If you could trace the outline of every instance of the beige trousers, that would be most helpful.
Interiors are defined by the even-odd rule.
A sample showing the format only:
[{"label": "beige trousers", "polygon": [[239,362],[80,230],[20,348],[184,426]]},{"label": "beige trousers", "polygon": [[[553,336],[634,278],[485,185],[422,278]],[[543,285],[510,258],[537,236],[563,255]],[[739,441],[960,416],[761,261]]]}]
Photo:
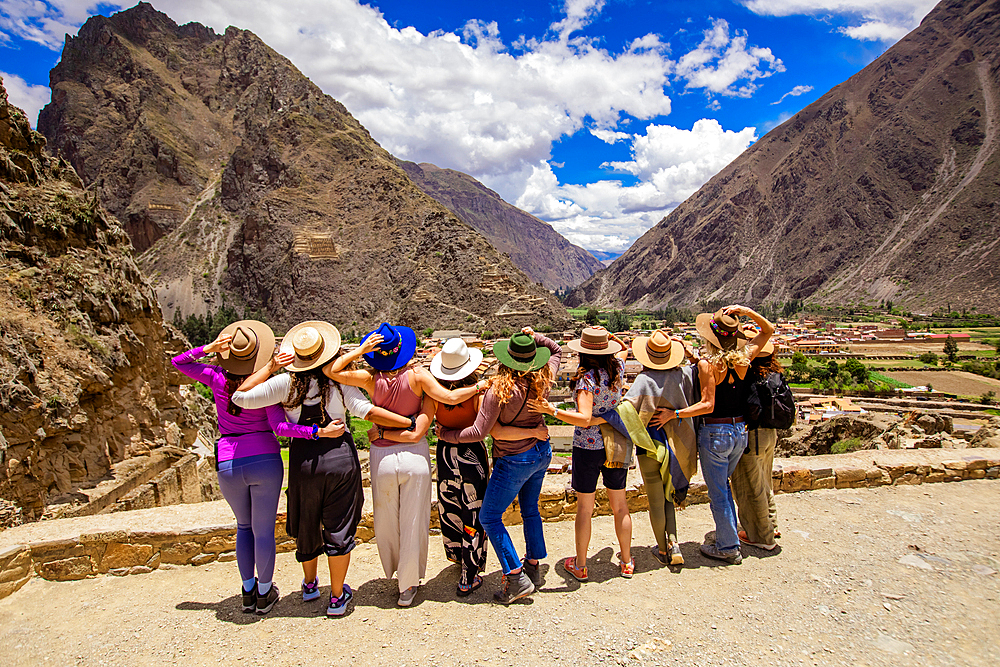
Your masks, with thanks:
[{"label": "beige trousers", "polygon": [[776,525],[776,510],[772,485],[772,468],[777,436],[776,430],[771,429],[748,430],[748,448],[739,461],[730,479],[734,500],[737,506],[738,519],[750,542],[762,544],[773,544]]},{"label": "beige trousers", "polygon": [[370,462],[374,516],[374,529],[378,551],[386,578],[397,572],[399,591],[403,592],[409,587],[419,585],[420,579],[426,576],[428,554],[431,490],[431,467],[428,444],[425,438],[416,443],[401,443],[388,447],[372,446],[370,454]]}]

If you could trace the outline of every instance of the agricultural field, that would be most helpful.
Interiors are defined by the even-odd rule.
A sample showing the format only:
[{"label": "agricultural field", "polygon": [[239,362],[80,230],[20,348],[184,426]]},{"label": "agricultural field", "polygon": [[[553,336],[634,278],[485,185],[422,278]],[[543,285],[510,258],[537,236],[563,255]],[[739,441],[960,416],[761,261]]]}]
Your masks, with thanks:
[{"label": "agricultural field", "polygon": [[990,391],[1000,393],[1000,380],[985,377],[961,371],[892,371],[883,373],[894,380],[914,386],[923,386],[930,383],[935,390],[962,396],[979,396]]}]

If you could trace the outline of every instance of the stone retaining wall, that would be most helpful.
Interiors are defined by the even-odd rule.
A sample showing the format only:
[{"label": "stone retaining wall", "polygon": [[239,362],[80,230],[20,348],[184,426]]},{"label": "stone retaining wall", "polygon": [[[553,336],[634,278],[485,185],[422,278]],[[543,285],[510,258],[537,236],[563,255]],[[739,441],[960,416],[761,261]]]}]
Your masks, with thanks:
[{"label": "stone retaining wall", "polygon": [[[59,581],[80,579],[101,574],[122,575],[148,573],[154,569],[235,560],[235,523],[158,531],[129,529],[86,533],[63,539],[36,540],[29,543],[0,546],[0,599],[16,591],[33,576]],[[834,456],[803,457],[793,460],[776,460],[772,478],[774,491],[784,493],[818,489],[871,487],[887,485],[947,482],[1000,477],[1000,450],[988,449],[956,458],[954,452],[946,450],[930,451],[879,450]],[[545,522],[568,520],[575,516],[576,496],[572,490],[557,491],[550,484],[540,495],[540,513]],[[274,525],[278,552],[294,551],[294,541],[284,530],[285,514],[280,513]],[[649,508],[642,484],[627,489],[628,503],[631,511],[644,511]],[[367,542],[374,538],[372,513],[366,512],[357,532],[358,541]],[[705,484],[696,478],[690,489],[688,502],[694,504],[708,502]],[[612,514],[606,492],[601,488],[597,494],[596,515]],[[516,503],[503,515],[506,524],[513,525],[521,522]],[[435,533],[438,526],[436,509],[432,512],[431,529]]]}]

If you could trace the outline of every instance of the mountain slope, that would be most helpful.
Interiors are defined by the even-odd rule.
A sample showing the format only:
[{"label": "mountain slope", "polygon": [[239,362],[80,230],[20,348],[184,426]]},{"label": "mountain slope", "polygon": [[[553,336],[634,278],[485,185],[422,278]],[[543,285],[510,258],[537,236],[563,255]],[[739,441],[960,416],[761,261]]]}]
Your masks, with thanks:
[{"label": "mountain slope", "polygon": [[640,306],[691,305],[705,299],[756,302],[802,299],[819,303],[877,302],[884,298],[921,312],[946,304],[1000,310],[1000,159],[998,131],[1000,116],[1000,1],[944,1],[916,29],[869,66],[766,135],[642,237],[624,255],[571,294],[566,303]]},{"label": "mountain slope", "polygon": [[602,268],[602,264],[587,251],[571,243],[546,223],[502,200],[499,195],[468,175],[451,169],[442,169],[432,164],[398,161],[411,179],[421,190],[452,211],[486,237],[497,250],[508,255],[513,263],[535,281],[552,290],[565,289],[576,286]]},{"label": "mountain slope", "polygon": [[231,27],[221,36],[198,24],[179,26],[145,2],[109,18],[93,16],[65,46],[62,61],[51,72],[53,99],[38,120],[53,149],[76,165],[85,182],[102,193],[112,211],[119,211],[137,248],[145,251],[139,262],[153,281],[165,315],[207,312],[226,302],[239,308],[261,309],[278,330],[304,319],[319,318],[359,331],[386,320],[422,328],[499,328],[541,323],[563,326],[569,318],[559,303],[498,253],[482,236],[414,186],[395,161],[344,108],[251,33]]}]

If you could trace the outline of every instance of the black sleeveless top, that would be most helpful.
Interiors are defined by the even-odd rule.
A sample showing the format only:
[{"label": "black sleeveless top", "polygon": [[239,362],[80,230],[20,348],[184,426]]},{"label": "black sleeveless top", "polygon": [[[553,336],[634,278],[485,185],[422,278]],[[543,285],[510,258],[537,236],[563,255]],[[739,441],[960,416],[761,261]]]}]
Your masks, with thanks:
[{"label": "black sleeveless top", "polygon": [[740,379],[735,370],[728,368],[726,376],[723,381],[716,385],[715,394],[715,403],[713,411],[708,417],[713,418],[731,418],[744,416],[749,386],[749,368],[746,378]]}]

